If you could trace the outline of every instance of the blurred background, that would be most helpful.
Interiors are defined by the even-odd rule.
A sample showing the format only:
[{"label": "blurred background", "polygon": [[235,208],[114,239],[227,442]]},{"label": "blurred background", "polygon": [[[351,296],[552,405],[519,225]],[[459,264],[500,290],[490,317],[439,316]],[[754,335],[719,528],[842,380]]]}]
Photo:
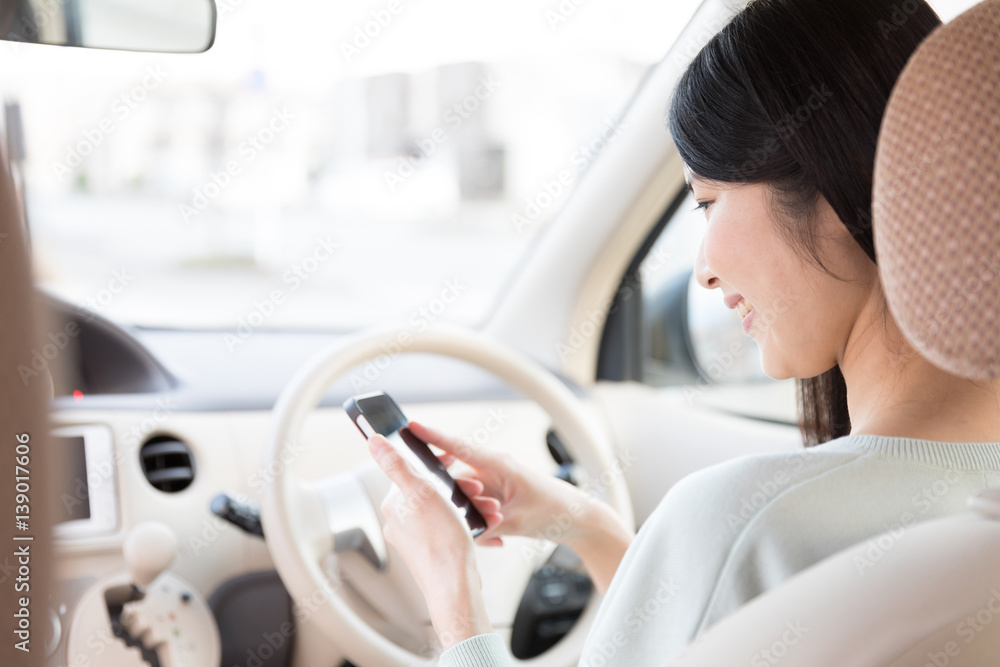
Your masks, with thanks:
[{"label": "blurred background", "polygon": [[[146,327],[228,329],[257,310],[267,312],[265,327],[341,330],[383,321],[409,320],[449,288],[458,294],[441,318],[472,325],[487,316],[502,285],[616,131],[621,113],[653,64],[661,59],[698,4],[695,0],[582,3],[420,1],[337,3],[310,1],[220,0],[217,43],[204,55],[170,55],[96,51],[0,43],[8,117],[19,114],[24,137],[23,165],[37,277],[46,290],[121,322]],[[272,310],[265,303],[277,289],[283,297]]]},{"label": "blurred background", "polygon": [[[453,0],[378,0],[358,2],[218,0],[217,43],[204,55],[162,55],[0,43],[5,124],[25,192],[37,278],[45,290],[122,323],[143,327],[233,330],[248,321],[253,328],[348,330],[379,322],[441,319],[474,326],[489,315],[504,285],[616,132],[630,99],[694,13],[699,0],[509,0],[503,3]],[[690,268],[701,237],[702,214],[680,215],[658,242],[660,259],[648,278],[662,281]],[[753,345],[714,292],[691,289],[693,336],[725,350],[734,337]],[[970,0],[936,0],[931,3],[946,21],[974,2]]]}]

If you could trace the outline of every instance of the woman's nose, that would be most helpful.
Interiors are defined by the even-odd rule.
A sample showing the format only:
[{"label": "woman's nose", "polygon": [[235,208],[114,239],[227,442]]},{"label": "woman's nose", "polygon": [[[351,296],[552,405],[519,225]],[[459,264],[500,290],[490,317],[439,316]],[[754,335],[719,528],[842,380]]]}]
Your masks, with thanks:
[{"label": "woman's nose", "polygon": [[720,281],[712,272],[705,261],[704,244],[703,240],[699,247],[695,262],[694,273],[699,284],[706,289],[713,289],[720,287]]}]

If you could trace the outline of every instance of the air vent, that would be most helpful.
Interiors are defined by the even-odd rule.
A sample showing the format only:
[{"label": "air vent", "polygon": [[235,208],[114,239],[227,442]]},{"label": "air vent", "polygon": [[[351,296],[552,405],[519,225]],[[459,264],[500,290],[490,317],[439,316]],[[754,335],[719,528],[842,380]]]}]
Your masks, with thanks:
[{"label": "air vent", "polygon": [[142,448],[140,454],[143,471],[150,484],[161,491],[169,493],[181,491],[190,485],[194,478],[194,468],[190,450],[186,444],[173,438],[161,436],[151,439]]}]

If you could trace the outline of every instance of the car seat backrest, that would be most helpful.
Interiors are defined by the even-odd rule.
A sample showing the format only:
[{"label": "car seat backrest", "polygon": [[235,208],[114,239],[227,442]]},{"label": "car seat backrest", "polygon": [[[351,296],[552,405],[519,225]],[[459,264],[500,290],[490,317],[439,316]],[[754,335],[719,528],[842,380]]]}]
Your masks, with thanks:
[{"label": "car seat backrest", "polygon": [[980,380],[1000,377],[1000,1],[987,0],[931,34],[910,59],[892,93],[880,132],[874,176],[873,214],[875,247],[886,297],[892,313],[909,341],[931,362],[954,375]]}]

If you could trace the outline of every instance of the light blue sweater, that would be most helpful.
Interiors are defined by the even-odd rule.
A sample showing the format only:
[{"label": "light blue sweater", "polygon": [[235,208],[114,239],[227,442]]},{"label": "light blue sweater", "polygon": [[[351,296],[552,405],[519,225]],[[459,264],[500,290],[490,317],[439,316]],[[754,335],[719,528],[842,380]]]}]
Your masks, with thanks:
[{"label": "light blue sweater", "polygon": [[[878,567],[880,556],[896,542],[871,539],[887,531],[897,536],[910,525],[939,516],[965,511],[968,497],[986,488],[1000,485],[1000,443],[945,443],[914,439],[862,435],[844,437],[798,453],[744,457],[697,472],[675,485],[640,529],[622,561],[599,608],[583,650],[580,667],[664,664],[706,629],[748,601],[821,560],[854,544],[872,540],[866,558],[855,561],[859,571]],[[468,639],[443,652],[438,663],[443,667],[507,667],[514,664],[499,634],[483,634]]]}]

